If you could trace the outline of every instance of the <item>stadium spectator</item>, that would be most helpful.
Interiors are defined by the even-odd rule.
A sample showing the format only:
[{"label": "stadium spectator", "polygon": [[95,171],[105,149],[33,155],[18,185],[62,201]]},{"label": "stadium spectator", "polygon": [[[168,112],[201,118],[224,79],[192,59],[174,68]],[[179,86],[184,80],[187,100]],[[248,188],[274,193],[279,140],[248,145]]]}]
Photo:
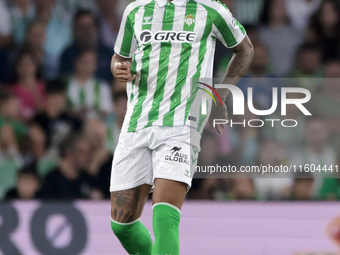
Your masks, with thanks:
[{"label": "stadium spectator", "polygon": [[11,31],[11,18],[8,10],[4,0],[0,0],[0,68],[0,83],[3,82],[7,82],[8,80],[9,67],[8,64],[10,55],[9,50],[9,46],[10,48],[12,40]]},{"label": "stadium spectator", "polygon": [[41,191],[42,198],[55,199],[85,199],[87,198],[96,197],[97,191],[93,188],[94,180],[81,168],[88,163],[89,150],[88,145],[83,138],[78,135],[71,133],[61,142],[59,149],[60,157],[61,159],[58,167],[45,176]]},{"label": "stadium spectator", "polygon": [[12,5],[9,9],[10,16],[11,22],[11,29],[13,37],[13,39],[16,45],[19,46],[23,43],[27,27],[30,22],[33,21],[35,14],[35,10],[34,6],[30,0],[14,0]]},{"label": "stadium spectator", "polygon": [[228,7],[231,6],[235,8],[231,12],[236,14],[234,15],[241,24],[246,24],[250,23],[254,24],[258,24],[259,20],[259,16],[263,8],[263,0],[251,0],[253,1],[245,0],[225,0],[224,2]]},{"label": "stadium spectator", "polygon": [[256,174],[254,180],[255,187],[258,195],[258,199],[263,200],[273,200],[286,199],[290,196],[290,191],[293,181],[291,177],[286,174],[278,173],[271,171],[269,167],[280,167],[281,165],[285,165],[287,160],[286,155],[284,148],[281,144],[274,140],[264,140],[259,148],[258,153],[258,161],[256,165],[260,166],[261,165],[267,167],[268,171],[264,174],[260,173]]},{"label": "stadium spectator", "polygon": [[224,178],[221,173],[220,178],[207,178],[203,180],[201,187],[201,192],[199,197],[189,197],[194,199],[198,198],[201,199],[224,200],[256,200],[256,192],[253,180],[248,176],[244,175],[240,175],[235,178]]},{"label": "stadium spectator", "polygon": [[[305,129],[305,146],[295,151],[291,157],[290,161],[293,165],[300,166],[300,165],[305,166],[307,163],[307,167],[313,164],[317,169],[320,165],[321,169],[326,166],[335,165],[336,161],[337,154],[335,149],[330,143],[330,131],[329,127],[324,119],[316,117],[311,117],[306,120]],[[315,180],[313,190],[315,195],[319,190],[322,183],[322,179],[325,175],[326,171],[314,171],[313,175]]]},{"label": "stadium spectator", "polygon": [[262,44],[255,44],[254,47],[254,59],[250,67],[248,72],[250,77],[260,78],[267,77],[273,77],[270,72],[271,67],[270,66],[268,49]]},{"label": "stadium spectator", "polygon": [[112,100],[110,87],[104,82],[94,77],[94,74],[97,68],[97,55],[94,49],[85,49],[79,53],[75,60],[75,71],[73,76],[68,81],[67,91],[68,107],[73,113],[86,119],[97,118],[106,119],[107,115],[112,112]]},{"label": "stadium spectator", "polygon": [[20,102],[20,109],[21,119],[25,122],[29,120],[33,117],[35,113],[40,111],[44,109],[46,105],[45,91],[44,82],[38,79],[37,75],[38,73],[38,67],[33,55],[29,52],[21,52],[17,58],[16,63],[14,67],[14,79],[15,83],[11,88],[12,93],[14,93],[18,98]]},{"label": "stadium spectator", "polygon": [[10,70],[9,62],[10,58],[10,53],[8,49],[0,47],[0,84],[1,87],[1,83],[5,83],[8,82],[9,78]]},{"label": "stadium spectator", "polygon": [[267,48],[262,44],[254,44],[254,58],[246,76],[238,83],[238,87],[242,90],[244,95],[248,97],[250,96],[248,93],[248,88],[252,88],[253,97],[254,103],[255,108],[260,110],[271,109],[273,102],[273,87],[276,87],[278,90],[278,105],[282,101],[280,100],[281,94],[280,92],[283,85],[282,81],[279,80],[277,76],[273,75],[269,60],[269,56]]},{"label": "stadium spectator", "polygon": [[295,176],[291,191],[291,195],[290,199],[296,201],[309,201],[314,199],[314,190],[313,192],[314,180],[313,175],[309,172],[305,172],[307,173],[297,173]]},{"label": "stadium spectator", "polygon": [[[107,125],[107,131],[106,148],[112,152],[113,153],[117,145],[120,132],[122,127],[126,112],[127,108],[127,100],[128,100],[125,88],[126,84],[121,83],[116,80],[115,78],[115,83],[113,89],[113,102],[114,110],[113,114],[109,115],[109,116],[106,123]],[[124,88],[119,88],[119,86],[124,86]]]},{"label": "stadium spectator", "polygon": [[45,52],[53,59],[49,60],[54,64],[59,62],[59,58],[64,49],[70,44],[71,40],[71,31],[69,21],[66,17],[58,17],[57,13],[55,10],[55,0],[34,0],[35,6],[36,15],[36,19],[44,24],[46,29],[46,39],[44,45]]},{"label": "stadium spectator", "polygon": [[262,41],[268,48],[271,62],[273,66],[274,75],[275,74],[279,76],[284,76],[290,72],[293,64],[295,51],[302,40],[302,34],[292,26],[287,13],[284,0],[265,0],[263,12],[261,15],[261,25],[259,29],[260,37]]},{"label": "stadium spectator", "polygon": [[[298,147],[302,145],[304,140],[305,122],[306,119],[305,116],[297,106],[293,104],[287,104],[286,109],[286,114],[285,119],[297,120],[297,126],[293,128],[289,128],[285,127],[278,122],[274,125],[267,123],[262,129],[262,134],[265,139],[273,139],[277,141],[285,147],[287,153],[292,153],[294,148]],[[281,111],[279,111],[267,117],[270,119],[275,119],[277,120],[281,118]],[[289,99],[296,99],[301,98],[301,93],[289,93]],[[306,106],[309,111],[311,111],[310,107]]]},{"label": "stadium spectator", "polygon": [[322,79],[320,86],[320,90],[313,96],[308,106],[313,114],[317,114],[318,116],[322,116],[327,122],[332,136],[332,140],[339,149],[340,143],[340,110],[340,88],[339,84],[340,72],[340,60],[336,61],[331,61],[325,64],[324,73],[324,79]]},{"label": "stadium spectator", "polygon": [[119,28],[120,22],[120,18],[118,14],[118,6],[119,2],[116,0],[96,0],[96,2],[101,14],[99,18],[99,26],[98,30],[99,34],[99,37],[104,44],[108,47],[113,49],[115,43]]},{"label": "stadium spectator", "polygon": [[58,74],[58,59],[46,52],[44,48],[45,40],[46,39],[45,32],[45,26],[43,22],[37,21],[33,21],[28,25],[25,40],[22,47],[20,51],[29,51],[33,55],[39,66],[39,70],[41,70],[41,74],[42,78],[47,79],[47,80],[56,78]]},{"label": "stadium spectator", "polygon": [[245,115],[240,115],[230,116],[233,122],[239,124],[233,124],[230,130],[230,137],[232,148],[232,153],[231,158],[233,159],[234,165],[240,165],[242,162],[242,165],[254,165],[256,158],[259,144],[261,139],[260,135],[260,130],[256,128],[250,127],[247,122],[252,119],[258,119],[258,117],[249,111],[248,106],[245,106]]},{"label": "stadium spectator", "polygon": [[295,63],[295,68],[290,76],[290,77],[297,78],[318,78],[322,77],[322,73],[320,69],[321,67],[321,53],[319,49],[316,45],[312,44],[305,43],[305,44],[300,45],[298,49],[297,48]]},{"label": "stadium spectator", "polygon": [[321,0],[286,0],[286,6],[289,17],[292,22],[293,25],[302,33],[304,33],[307,28],[309,20],[311,16],[318,8],[320,6]]},{"label": "stadium spectator", "polygon": [[110,151],[106,148],[107,132],[106,127],[104,123],[98,120],[89,120],[86,125],[84,135],[90,149],[89,158],[89,162],[84,168],[91,177],[95,179],[96,185],[101,192],[103,197],[108,198],[110,197],[109,187],[110,185],[111,165],[113,157]]},{"label": "stadium spectator", "polygon": [[[190,189],[188,193],[188,198],[192,199],[196,199],[221,200],[226,200],[230,199],[230,193],[232,189],[234,180],[233,179],[225,178],[226,177],[222,175],[218,175],[219,178],[209,178],[201,179],[200,182],[201,180],[199,187],[193,190]],[[195,180],[194,178],[193,181]]]},{"label": "stadium spectator", "polygon": [[306,42],[317,44],[320,48],[322,52],[322,58],[323,62],[328,62],[326,61],[340,58],[340,19],[340,5],[339,1],[335,0],[323,0],[320,7],[312,17],[307,31],[306,38]]},{"label": "stadium spectator", "polygon": [[[224,166],[229,164],[231,159],[227,157],[220,157],[218,149],[218,139],[215,134],[208,130],[204,130],[202,135],[201,144],[201,151],[200,151],[197,165],[197,169],[200,169],[200,171],[197,171],[194,176],[195,177],[192,181],[192,185],[187,197],[194,199],[199,199],[201,198],[206,199],[213,196],[212,191],[210,188],[215,182],[210,178],[206,178],[209,173],[209,167],[215,167],[217,163],[220,166]],[[224,175],[223,178],[227,178],[229,176]]]},{"label": "stadium spectator", "polygon": [[15,187],[7,191],[7,192],[4,198],[5,200],[16,199],[28,200],[37,198],[38,197],[38,193],[40,186],[40,180],[38,175],[35,169],[31,167],[25,167],[20,170],[17,174],[16,185]]},{"label": "stadium spectator", "polygon": [[22,138],[27,135],[28,131],[27,127],[18,121],[19,117],[19,101],[14,95],[4,91],[1,91],[0,94],[0,159],[7,160],[11,160],[20,165],[22,164],[22,160],[19,149],[19,143]]},{"label": "stadium spectator", "polygon": [[2,197],[4,192],[15,184],[16,173],[18,169],[24,164],[24,159],[20,152],[20,143],[25,137],[28,131],[26,127],[17,120],[19,113],[19,103],[17,98],[10,94],[4,91],[0,91],[0,197]]},{"label": "stadium spectator", "polygon": [[11,43],[12,39],[11,32],[11,18],[9,12],[5,3],[4,0],[0,0],[0,49],[6,47],[8,47]]},{"label": "stadium spectator", "polygon": [[[318,193],[318,198],[322,200],[340,200],[340,178],[339,173],[335,173],[334,176],[334,178],[324,178],[323,181],[322,185],[319,192]],[[340,166],[340,153],[337,158],[337,163],[336,165]],[[335,166],[331,166],[333,167],[333,171],[335,172],[336,170]]]},{"label": "stadium spectator", "polygon": [[319,80],[313,78],[322,78],[321,61],[321,54],[320,49],[315,45],[306,43],[301,45],[300,45],[296,53],[295,62],[295,66],[291,73],[287,76],[290,78],[297,78],[295,82],[297,86],[306,88],[311,92],[315,90],[319,84]]},{"label": "stadium spectator", "polygon": [[66,112],[66,87],[64,83],[58,80],[50,81],[46,84],[47,108],[41,113],[36,115],[31,124],[31,134],[37,157],[40,158],[44,157],[44,159],[53,162],[57,162],[58,156],[57,150],[60,142],[68,133],[72,132],[81,133],[82,122],[79,118],[72,116]]},{"label": "stadium spectator", "polygon": [[231,200],[256,200],[256,191],[253,179],[248,177],[240,177],[232,179],[233,181],[232,188],[227,198]]},{"label": "stadium spectator", "polygon": [[73,37],[73,41],[72,45],[67,48],[63,53],[61,59],[61,64],[60,71],[62,76],[66,76],[72,74],[75,68],[74,64],[75,60],[79,53],[85,49],[93,47],[96,50],[98,58],[97,59],[97,65],[96,76],[101,79],[105,80],[110,84],[113,78],[109,67],[113,53],[113,50],[105,46],[98,38],[97,23],[96,19],[94,15],[91,11],[87,10],[79,10],[74,19]]}]

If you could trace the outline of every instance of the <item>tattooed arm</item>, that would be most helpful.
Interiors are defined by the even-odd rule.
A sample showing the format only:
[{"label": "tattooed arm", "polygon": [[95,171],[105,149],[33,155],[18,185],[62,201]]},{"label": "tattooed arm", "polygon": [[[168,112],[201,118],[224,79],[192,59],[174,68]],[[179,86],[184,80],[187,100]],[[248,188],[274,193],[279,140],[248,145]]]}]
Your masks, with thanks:
[{"label": "tattooed arm", "polygon": [[[224,77],[221,84],[227,84],[236,85],[238,82],[246,72],[252,61],[254,54],[253,46],[247,35],[242,42],[235,47],[231,49],[234,53],[234,54],[229,64]],[[214,119],[228,119],[227,108],[225,101],[227,97],[230,92],[228,89],[217,89],[217,91],[222,100],[223,104],[222,106],[218,105],[219,106],[212,106],[212,110],[210,115],[209,122],[211,128],[217,130],[221,135],[222,131],[221,128],[225,128],[225,124],[218,124],[214,126]]]},{"label": "tattooed arm", "polygon": [[[247,35],[242,42],[235,47],[231,49],[234,53],[232,58],[228,66],[225,74],[221,84],[229,84],[236,85],[238,82],[246,72],[250,65],[252,61],[254,54],[253,45]],[[218,92],[222,100],[225,100],[230,91],[225,89],[219,89]]]}]

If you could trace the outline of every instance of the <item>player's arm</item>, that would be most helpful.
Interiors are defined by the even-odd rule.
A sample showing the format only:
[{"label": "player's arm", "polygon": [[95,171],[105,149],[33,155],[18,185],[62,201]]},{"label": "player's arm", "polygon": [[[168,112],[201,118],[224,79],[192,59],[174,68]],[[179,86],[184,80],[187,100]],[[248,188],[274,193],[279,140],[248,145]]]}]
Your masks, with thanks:
[{"label": "player's arm", "polygon": [[133,76],[131,73],[131,65],[132,59],[130,58],[125,58],[117,54],[114,54],[111,61],[111,71],[114,77],[118,79],[121,82],[129,82],[135,79],[136,75],[134,74]]},{"label": "player's arm", "polygon": [[132,11],[135,5],[132,2],[125,10],[123,15],[114,49],[115,53],[112,58],[111,63],[111,71],[115,78],[116,78],[121,82],[129,82],[135,79],[136,75],[131,75],[131,68],[132,58],[138,46],[138,43],[135,36],[133,23],[130,19],[134,17],[135,12]]},{"label": "player's arm", "polygon": [[[254,51],[253,46],[248,36],[246,36],[241,43],[231,49],[233,52],[233,56],[227,68],[226,72],[222,81],[222,84],[227,84],[236,85],[238,82],[247,71],[253,59],[254,55]],[[224,102],[230,91],[226,89],[217,89],[218,93],[220,96],[222,101]]]},{"label": "player's arm", "polygon": [[[253,46],[247,35],[242,25],[234,18],[229,10],[225,5],[218,3],[214,3],[212,7],[209,11],[214,25],[213,30],[213,35],[221,41],[225,46],[233,51],[233,56],[228,66],[224,77],[221,84],[235,85],[246,72],[252,61],[254,54]],[[221,133],[225,125],[221,124],[214,125],[214,119],[228,119],[227,108],[225,101],[230,91],[226,89],[216,89],[223,103],[222,106],[215,106],[213,105],[209,120],[210,127]]]},{"label": "player's arm", "polygon": [[[227,68],[226,72],[222,81],[222,84],[236,85],[238,82],[246,72],[252,61],[254,54],[254,52],[252,44],[247,35],[237,46],[230,49],[233,51],[233,56]],[[217,93],[218,93],[223,103],[222,107],[218,105],[217,107],[213,106],[209,120],[210,127],[216,131],[221,134],[222,132],[221,128],[225,128],[225,124],[218,124],[214,126],[213,122],[215,118],[216,119],[228,119],[227,107],[225,101],[227,97],[230,92],[228,89],[217,89]]]}]

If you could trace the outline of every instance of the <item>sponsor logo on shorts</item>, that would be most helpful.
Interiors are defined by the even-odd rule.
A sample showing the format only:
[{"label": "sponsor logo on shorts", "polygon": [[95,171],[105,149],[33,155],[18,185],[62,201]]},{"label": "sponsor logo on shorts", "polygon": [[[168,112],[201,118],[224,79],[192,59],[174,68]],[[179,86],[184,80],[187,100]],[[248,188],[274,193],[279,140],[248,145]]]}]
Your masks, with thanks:
[{"label": "sponsor logo on shorts", "polygon": [[188,155],[184,153],[180,153],[180,152],[182,148],[177,146],[175,146],[171,149],[170,150],[170,154],[166,155],[165,156],[165,160],[168,161],[177,162],[189,165],[189,159]]}]

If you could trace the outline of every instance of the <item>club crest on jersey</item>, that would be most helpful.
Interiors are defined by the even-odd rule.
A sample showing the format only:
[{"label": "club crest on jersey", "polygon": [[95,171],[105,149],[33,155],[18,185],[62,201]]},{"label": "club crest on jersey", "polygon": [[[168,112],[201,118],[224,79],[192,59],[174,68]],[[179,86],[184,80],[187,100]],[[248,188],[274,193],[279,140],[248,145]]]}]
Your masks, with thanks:
[{"label": "club crest on jersey", "polygon": [[194,17],[192,16],[194,15],[189,14],[189,16],[188,14],[184,20],[185,23],[189,26],[191,26],[195,21]]}]

